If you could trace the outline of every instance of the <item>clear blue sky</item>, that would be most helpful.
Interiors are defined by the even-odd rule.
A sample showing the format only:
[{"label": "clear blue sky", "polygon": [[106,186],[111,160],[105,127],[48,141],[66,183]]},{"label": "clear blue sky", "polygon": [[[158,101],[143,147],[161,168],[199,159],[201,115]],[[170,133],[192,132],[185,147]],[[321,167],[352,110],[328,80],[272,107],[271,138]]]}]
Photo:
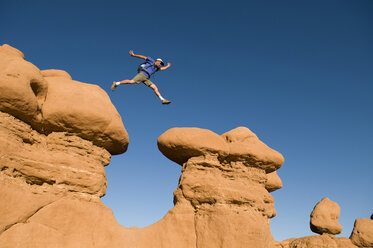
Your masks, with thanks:
[{"label": "clear blue sky", "polygon": [[[113,210],[118,222],[125,226],[146,226],[159,220],[173,207],[172,200],[182,168],[166,158],[157,150],[156,141],[161,134],[172,127],[195,127],[206,128],[220,134],[239,126],[246,126],[256,133],[261,140],[284,155],[285,163],[278,172],[285,186],[273,194],[278,215],[271,220],[272,233],[276,240],[310,235],[309,216],[315,204],[325,196],[339,204],[341,208],[340,222],[344,229],[340,236],[350,236],[355,218],[368,217],[373,213],[373,131],[373,83],[373,0],[334,0],[196,1],[3,1],[0,10],[0,44],[7,43],[23,51],[27,59],[41,69],[62,69],[68,71],[75,80],[97,84],[107,91],[123,120],[130,137],[128,152],[114,157],[107,168],[108,190],[103,202]],[[111,81],[133,77],[141,60],[130,57],[127,52],[132,49],[136,53],[162,59],[173,64],[169,70],[157,73],[154,80],[164,97],[174,101],[169,106],[162,105],[150,89],[142,85],[120,86],[113,94],[110,90]]]}]

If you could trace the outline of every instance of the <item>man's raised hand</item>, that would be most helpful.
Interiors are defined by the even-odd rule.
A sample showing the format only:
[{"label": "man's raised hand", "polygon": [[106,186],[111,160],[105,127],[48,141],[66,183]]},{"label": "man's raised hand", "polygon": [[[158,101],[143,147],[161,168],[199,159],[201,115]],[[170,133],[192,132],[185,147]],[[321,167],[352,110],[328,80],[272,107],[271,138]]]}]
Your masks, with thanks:
[{"label": "man's raised hand", "polygon": [[172,64],[168,62],[167,65],[160,68],[161,71],[168,69],[171,65]]},{"label": "man's raised hand", "polygon": [[133,51],[131,50],[130,49],[129,53],[132,57],[133,56],[135,55]]}]

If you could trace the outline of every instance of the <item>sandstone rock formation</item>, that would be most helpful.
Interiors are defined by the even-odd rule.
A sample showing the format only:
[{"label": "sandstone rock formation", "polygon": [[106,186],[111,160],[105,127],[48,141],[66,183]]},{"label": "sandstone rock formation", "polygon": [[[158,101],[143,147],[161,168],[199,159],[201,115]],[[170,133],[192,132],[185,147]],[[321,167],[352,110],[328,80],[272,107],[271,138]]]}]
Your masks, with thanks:
[{"label": "sandstone rock formation", "polygon": [[272,192],[281,188],[282,188],[283,185],[282,184],[281,178],[279,177],[276,171],[272,172],[267,174],[267,181],[265,185],[265,188],[270,192]]},{"label": "sandstone rock formation", "polygon": [[115,247],[186,247],[272,247],[273,238],[270,233],[269,218],[275,217],[274,201],[269,192],[282,187],[278,176],[273,174],[283,163],[282,155],[266,146],[248,128],[240,127],[220,136],[206,129],[192,128],[174,128],[164,133],[158,140],[159,149],[168,157],[182,166],[182,174],[174,194],[174,206],[161,221],[144,228],[126,228],[119,225],[114,218],[111,210],[103,205],[100,199],[105,193],[107,184],[104,167],[109,164],[111,155],[125,152],[128,144],[128,136],[119,115],[104,91],[97,86],[74,81],[68,73],[60,70],[41,70],[25,60],[21,51],[4,44],[0,49],[0,200],[0,247]]},{"label": "sandstone rock formation", "polygon": [[34,129],[43,134],[47,135],[53,132],[65,132],[91,141],[93,144],[104,148],[112,154],[119,154],[126,151],[128,143],[128,135],[124,127],[120,116],[111,102],[107,94],[102,89],[95,85],[83,83],[72,80],[70,76],[67,72],[56,70],[51,70],[41,71],[35,66],[24,59],[24,55],[18,50],[7,45],[2,45],[0,48],[0,111],[8,113],[30,125]]},{"label": "sandstone rock formation", "polygon": [[[355,247],[349,238],[337,238],[330,233],[338,233],[339,227],[334,223],[339,215],[339,208],[325,213],[322,206],[316,207],[311,221],[320,235],[274,242],[269,228],[269,219],[275,216],[274,200],[270,193],[282,187],[282,182],[276,172],[284,162],[283,156],[260,141],[256,135],[245,127],[239,127],[221,135],[205,129],[195,128],[172,128],[158,138],[158,148],[168,158],[180,165],[182,170],[178,186],[174,193],[174,207],[159,222],[144,228],[125,228],[117,223],[110,209],[102,204],[100,198],[105,194],[107,183],[104,167],[109,164],[111,155],[123,153],[127,148],[129,140],[121,119],[106,93],[97,86],[72,80],[67,72],[59,70],[40,70],[25,59],[21,51],[4,44],[0,50],[0,248],[51,248],[100,247],[173,248],[225,248],[258,247],[262,248],[281,247],[287,248],[314,247]],[[371,242],[369,231],[360,221],[355,223],[357,235],[353,234],[351,238],[357,242]]]},{"label": "sandstone rock formation", "polygon": [[356,246],[352,244],[351,240],[347,238],[340,237],[336,237],[333,235],[328,234],[324,234],[322,235],[312,236],[308,236],[300,238],[294,238],[280,242],[277,243],[275,247],[278,248],[356,248]]},{"label": "sandstone rock formation", "polygon": [[72,136],[62,132],[54,132],[46,136],[39,133],[23,122],[6,113],[0,112],[0,155],[0,169],[3,175],[18,179],[23,178],[25,182],[31,185],[39,185],[46,189],[50,186],[54,186],[53,190],[56,194],[60,191],[80,192],[99,197],[103,196],[106,191],[106,179],[104,167],[109,164],[110,158],[110,153],[102,148],[92,145],[92,143],[76,136]]},{"label": "sandstone rock formation", "polygon": [[359,247],[373,247],[373,219],[361,218],[355,221],[353,230],[351,235],[350,238],[355,245]]},{"label": "sandstone rock formation", "polygon": [[338,204],[332,201],[328,198],[323,198],[320,202],[316,204],[311,214],[310,223],[311,230],[316,233],[321,234],[325,233],[334,235],[342,232],[342,227],[339,223],[338,220],[340,213],[340,208]]},{"label": "sandstone rock formation", "polygon": [[[265,188],[266,178],[265,170],[260,169],[254,164],[250,167],[243,166],[243,161],[229,161],[226,156],[219,159],[219,154],[206,152],[202,155],[193,156],[184,163],[179,185],[175,192],[175,207],[159,222],[142,229],[121,227],[115,220],[110,210],[99,201],[99,197],[105,193],[106,183],[103,167],[108,163],[110,155],[105,149],[98,147],[79,137],[56,132],[47,136],[39,134],[28,125],[4,112],[0,116],[2,126],[0,130],[2,141],[1,165],[6,165],[1,168],[0,195],[3,200],[0,209],[7,217],[2,219],[0,225],[0,247],[89,247],[271,247],[273,239],[270,233],[268,218],[275,216],[273,199]],[[167,131],[160,139],[169,135]],[[277,152],[273,151],[276,156],[280,156]]]},{"label": "sandstone rock formation", "polygon": [[[105,194],[107,184],[104,167],[109,164],[111,155],[125,152],[128,145],[128,136],[121,119],[106,93],[97,86],[73,81],[67,72],[56,70],[41,71],[35,66],[24,59],[24,55],[19,50],[3,44],[0,48],[0,213],[0,247],[73,247],[86,243],[85,247],[91,247],[91,241],[80,241],[75,244],[74,239],[69,239],[69,232],[78,237],[79,233],[72,230],[74,223],[81,223],[83,232],[88,225],[94,228],[96,222],[92,221],[92,216],[84,220],[84,216],[74,211],[74,207],[89,214],[89,208],[84,205],[94,206],[96,212],[101,212],[98,217],[110,215],[113,220],[110,210],[103,206],[99,199]],[[74,202],[73,207],[64,208],[69,202]],[[49,210],[52,216],[45,220]],[[109,222],[111,226],[116,221]],[[75,214],[69,219],[71,213]]]},{"label": "sandstone rock formation", "polygon": [[310,227],[312,231],[322,235],[317,236],[309,236],[298,238],[293,238],[279,242],[275,242],[275,247],[280,248],[351,248],[356,247],[349,238],[341,237],[336,237],[333,235],[338,234],[342,231],[342,227],[338,222],[340,212],[340,208],[337,203],[333,202],[328,198],[324,198],[319,202],[317,203],[312,212],[310,222]]},{"label": "sandstone rock formation", "polygon": [[175,192],[175,204],[193,208],[194,216],[197,247],[268,247],[272,246],[273,239],[271,235],[268,218],[272,218],[276,215],[273,198],[266,189],[267,173],[273,172],[281,166],[284,160],[281,154],[271,149],[263,143],[248,129],[244,127],[239,127],[220,136],[208,130],[196,128],[174,128],[167,131],[158,138],[158,148],[165,156],[182,165],[182,173],[177,190]]}]

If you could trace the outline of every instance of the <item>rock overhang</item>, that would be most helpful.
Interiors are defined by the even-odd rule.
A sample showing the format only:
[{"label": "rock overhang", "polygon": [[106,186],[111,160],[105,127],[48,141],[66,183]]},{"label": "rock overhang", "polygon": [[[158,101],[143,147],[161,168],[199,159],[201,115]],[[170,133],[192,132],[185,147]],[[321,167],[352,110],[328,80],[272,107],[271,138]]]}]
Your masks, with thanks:
[{"label": "rock overhang", "polygon": [[78,136],[106,149],[113,155],[123,153],[127,150],[129,139],[128,134],[124,126],[121,118],[105,91],[96,85],[88,84],[73,80],[67,72],[60,70],[47,70],[41,71],[33,64],[25,60],[22,52],[6,44],[0,47],[0,111],[10,114],[32,126],[34,129],[43,134],[48,134],[54,132],[66,132],[72,135]]},{"label": "rock overhang", "polygon": [[210,154],[214,154],[222,160],[226,160],[230,162],[240,162],[249,167],[255,167],[263,169],[268,173],[275,171],[280,168],[284,161],[283,156],[278,152],[272,149],[258,139],[256,135],[246,127],[238,127],[222,135],[219,135],[209,130],[195,127],[179,127],[169,129],[159,137],[157,142],[159,150],[169,159],[181,165],[191,158],[196,156],[200,156]]}]

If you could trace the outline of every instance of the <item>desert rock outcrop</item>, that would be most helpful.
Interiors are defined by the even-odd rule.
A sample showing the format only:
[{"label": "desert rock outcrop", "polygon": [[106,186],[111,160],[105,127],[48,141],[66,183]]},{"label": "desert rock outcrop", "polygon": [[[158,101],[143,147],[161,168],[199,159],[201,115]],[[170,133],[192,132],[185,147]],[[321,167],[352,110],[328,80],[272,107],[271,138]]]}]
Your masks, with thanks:
[{"label": "desert rock outcrop", "polygon": [[[94,227],[96,222],[91,220],[94,215],[85,218],[77,213],[87,210],[87,204],[96,209],[94,213],[100,212],[102,216],[113,215],[101,203],[100,198],[105,194],[107,183],[104,166],[109,165],[111,154],[123,153],[128,145],[128,136],[121,119],[106,93],[97,86],[73,81],[67,72],[56,70],[41,71],[35,66],[24,59],[24,55],[19,50],[3,44],[0,48],[0,213],[0,247],[75,247],[81,243],[75,239],[69,240],[68,230],[76,223],[81,223],[84,231],[88,225]],[[75,202],[74,207],[79,210],[73,218],[67,218],[74,208],[63,208],[68,202]],[[115,226],[113,217],[102,222]],[[87,238],[85,247],[93,247],[92,242]],[[53,218],[45,218],[47,210],[51,211]],[[103,235],[98,235],[98,239],[105,237],[107,231],[102,231]],[[76,237],[80,232],[73,232]],[[72,242],[70,246],[65,243]]]},{"label": "desert rock outcrop", "polygon": [[121,119],[106,93],[98,86],[74,81],[67,72],[59,70],[40,70],[25,59],[21,51],[4,44],[0,49],[0,200],[0,247],[46,247],[136,247],[140,248],[151,247],[165,248],[170,247],[188,248],[193,247],[272,247],[273,239],[270,232],[269,219],[276,215],[273,198],[269,192],[281,187],[277,179],[270,183],[268,173],[274,173],[282,164],[284,160],[281,154],[273,150],[260,141],[249,129],[242,127],[233,130],[221,136],[205,129],[193,128],[177,128],[168,130],[158,140],[158,147],[164,155],[182,166],[182,174],[174,194],[174,207],[159,222],[144,228],[124,228],[117,223],[110,209],[104,206],[100,199],[105,193],[107,184],[104,167],[109,164],[111,155],[125,152],[128,144],[128,136]]},{"label": "desert rock outcrop", "polygon": [[350,237],[350,238],[355,245],[359,247],[373,247],[373,220],[365,218],[359,218],[361,219],[356,219],[352,233]]},{"label": "desert rock outcrop", "polygon": [[90,141],[94,144],[104,148],[112,154],[119,154],[126,151],[129,140],[120,116],[111,102],[107,94],[98,86],[84,83],[72,80],[68,73],[60,70],[49,70],[41,71],[34,65],[24,59],[24,55],[18,50],[7,45],[2,45],[0,48],[0,111],[7,113],[23,121],[42,134],[48,135],[53,132],[66,132]]},{"label": "desert rock outcrop", "polygon": [[340,212],[340,208],[337,203],[333,202],[328,198],[324,198],[319,202],[317,203],[313,210],[311,214],[310,227],[312,231],[321,234],[317,236],[309,236],[298,238],[293,238],[279,242],[275,242],[274,244],[276,248],[352,248],[356,247],[350,239],[345,237],[335,237],[335,234],[339,234],[342,230],[341,226],[338,222]]},{"label": "desert rock outcrop", "polygon": [[239,127],[222,135],[228,144],[229,148],[229,155],[226,159],[232,162],[242,163],[244,166],[251,167],[255,167],[263,170],[267,173],[273,172],[280,168],[284,161],[283,156],[278,152],[272,149],[259,140],[257,136],[247,128],[243,127]]},{"label": "desert rock outcrop", "polygon": [[68,135],[63,132],[54,132],[46,136],[39,133],[23,122],[6,113],[0,112],[0,170],[3,175],[18,179],[22,178],[27,183],[31,185],[39,185],[47,190],[49,186],[53,186],[54,193],[67,191],[85,193],[99,197],[103,196],[106,191],[106,179],[104,167],[110,162],[110,153],[104,149],[96,146],[80,137]]},{"label": "desert rock outcrop", "polygon": [[340,237],[336,237],[333,235],[328,234],[324,234],[322,235],[312,236],[308,236],[300,238],[294,238],[277,243],[276,248],[356,248],[356,246],[352,244],[351,240],[347,238]]},{"label": "desert rock outcrop", "polygon": [[31,123],[35,126],[39,126],[42,120],[42,116],[41,109],[47,95],[48,85],[46,81],[38,68],[24,59],[24,54],[14,48],[7,45],[2,45],[0,48],[0,111],[8,113],[28,123]]},{"label": "desert rock outcrop", "polygon": [[214,154],[217,156],[227,156],[229,151],[228,145],[226,143],[219,135],[211,131],[206,129],[194,128],[172,128],[158,138],[158,147],[163,154],[168,158],[173,161],[181,165],[186,162],[189,158],[194,157],[200,156],[206,154]]},{"label": "desert rock outcrop", "polygon": [[[5,44],[0,49],[0,217],[0,248],[24,247],[28,248],[123,247],[189,248],[274,247],[294,248],[305,247],[355,247],[349,238],[338,238],[333,235],[342,231],[338,222],[339,208],[323,199],[315,208],[311,218],[311,226],[321,235],[288,240],[274,243],[270,230],[269,222],[276,214],[273,197],[270,193],[282,187],[282,182],[276,172],[284,162],[283,156],[263,143],[255,134],[245,127],[239,127],[221,135],[206,129],[196,128],[171,128],[158,138],[158,148],[166,157],[180,165],[182,171],[177,188],[174,192],[174,207],[158,222],[143,228],[125,228],[117,223],[111,210],[102,204],[100,199],[106,192],[107,181],[104,167],[109,164],[111,156],[125,152],[129,143],[129,139],[121,118],[105,92],[99,86],[75,81],[67,72],[60,70],[39,70],[36,66],[25,60],[23,53]],[[357,221],[351,238],[356,244],[365,245],[371,243],[371,224],[367,226],[364,221]]]},{"label": "desert rock outcrop", "polygon": [[282,155],[265,145],[248,129],[244,127],[239,127],[220,136],[208,130],[196,128],[174,128],[167,131],[158,138],[158,148],[165,156],[182,165],[182,173],[177,190],[175,192],[175,203],[193,207],[195,214],[196,247],[271,247],[273,240],[270,231],[268,219],[275,216],[274,201],[266,188],[267,172],[272,172],[280,167],[284,161]]},{"label": "desert rock outcrop", "polygon": [[323,198],[320,202],[316,204],[311,214],[310,223],[311,230],[316,233],[321,234],[325,233],[334,235],[342,232],[342,227],[339,223],[338,220],[340,213],[340,208],[338,204],[332,201],[328,198]]},{"label": "desert rock outcrop", "polygon": [[267,174],[267,180],[265,186],[266,189],[270,192],[272,192],[281,188],[282,188],[283,185],[282,184],[281,178],[279,177],[276,171],[272,172]]}]

